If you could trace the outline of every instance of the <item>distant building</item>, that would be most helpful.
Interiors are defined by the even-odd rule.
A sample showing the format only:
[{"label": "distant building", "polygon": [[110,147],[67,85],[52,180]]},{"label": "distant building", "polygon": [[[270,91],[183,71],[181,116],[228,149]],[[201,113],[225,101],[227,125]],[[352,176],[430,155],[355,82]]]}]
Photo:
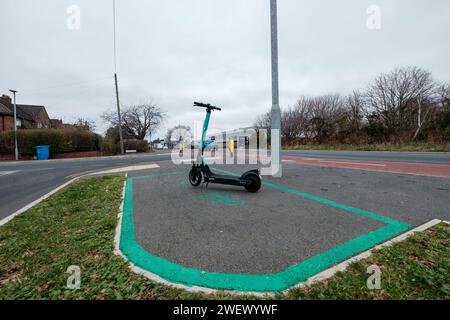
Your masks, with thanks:
[{"label": "distant building", "polygon": [[[17,118],[17,124],[16,124],[18,128],[51,128],[51,122],[45,107],[38,105],[30,105],[16,104]],[[14,130],[14,106],[11,97],[3,94],[0,98],[0,131]]]},{"label": "distant building", "polygon": [[50,119],[50,127],[54,129],[60,129],[65,127],[65,125],[62,120],[58,119]]}]

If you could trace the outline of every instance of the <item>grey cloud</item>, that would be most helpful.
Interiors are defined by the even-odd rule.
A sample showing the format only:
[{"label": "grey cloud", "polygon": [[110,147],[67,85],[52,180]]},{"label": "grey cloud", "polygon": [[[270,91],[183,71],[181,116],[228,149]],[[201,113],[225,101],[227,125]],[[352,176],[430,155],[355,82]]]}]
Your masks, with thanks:
[{"label": "grey cloud", "polygon": [[[157,135],[162,137],[166,128],[180,123],[191,125],[203,115],[192,108],[192,100],[204,100],[223,105],[225,112],[215,114],[213,126],[224,129],[251,125],[256,117],[270,108],[270,59],[269,0],[197,0],[133,1],[117,0],[118,54],[118,69],[121,99],[124,104],[136,103],[151,98],[165,109],[170,118]],[[347,93],[366,84],[376,74],[402,65],[416,65],[431,70],[436,78],[448,81],[450,72],[450,44],[447,40],[450,29],[450,3],[446,0],[379,0],[317,1],[279,0],[280,72],[281,104],[285,106],[292,104],[300,94],[320,94],[330,92]],[[0,35],[2,40],[0,90],[2,94],[12,87],[19,90],[20,103],[34,103],[46,105],[51,116],[69,121],[81,116],[96,120],[103,131],[99,115],[109,108],[114,108],[112,20],[112,1],[2,0],[0,4]],[[380,6],[382,13],[382,30],[368,30],[366,26],[366,8],[373,4]],[[81,8],[81,30],[71,31],[66,28],[66,8],[73,3]]]}]

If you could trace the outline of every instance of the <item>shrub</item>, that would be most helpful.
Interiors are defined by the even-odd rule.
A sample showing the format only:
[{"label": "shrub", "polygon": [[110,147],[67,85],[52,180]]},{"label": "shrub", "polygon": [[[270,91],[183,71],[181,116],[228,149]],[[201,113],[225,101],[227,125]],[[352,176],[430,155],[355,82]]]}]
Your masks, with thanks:
[{"label": "shrub", "polygon": [[125,150],[135,150],[138,152],[148,152],[149,150],[149,145],[147,140],[124,140],[124,146]]}]

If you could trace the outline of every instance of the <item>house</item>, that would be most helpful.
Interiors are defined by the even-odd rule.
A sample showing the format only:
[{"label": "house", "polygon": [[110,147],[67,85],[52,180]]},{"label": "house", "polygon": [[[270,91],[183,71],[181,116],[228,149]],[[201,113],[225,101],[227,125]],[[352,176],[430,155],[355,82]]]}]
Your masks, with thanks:
[{"label": "house", "polygon": [[[16,104],[17,120],[17,128],[51,128],[51,122],[45,107],[38,105],[32,105]],[[11,97],[3,94],[0,98],[0,131],[14,130],[14,106]]]},{"label": "house", "polygon": [[50,127],[55,129],[59,129],[64,128],[65,125],[61,119],[50,119]]}]

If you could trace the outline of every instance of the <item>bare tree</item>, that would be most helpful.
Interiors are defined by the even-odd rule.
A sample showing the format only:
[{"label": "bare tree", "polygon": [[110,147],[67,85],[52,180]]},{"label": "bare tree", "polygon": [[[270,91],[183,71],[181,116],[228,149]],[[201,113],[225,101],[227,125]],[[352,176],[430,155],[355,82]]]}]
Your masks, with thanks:
[{"label": "bare tree", "polygon": [[294,105],[295,113],[295,121],[297,121],[298,129],[297,127],[299,137],[309,137],[310,135],[309,127],[309,123],[312,117],[313,109],[312,111],[313,105],[313,98],[307,96],[301,95],[297,100],[296,104]]},{"label": "bare tree", "polygon": [[254,126],[259,129],[270,129],[271,125],[271,113],[269,112],[267,112],[257,118],[255,122]]},{"label": "bare tree", "polygon": [[446,82],[441,82],[443,83],[439,83],[436,87],[436,97],[438,101],[438,107],[442,110],[449,110],[450,112],[450,84]]},{"label": "bare tree", "polygon": [[[366,93],[367,99],[373,110],[379,114],[382,118],[388,134],[398,139],[401,132],[414,128],[418,118],[421,118],[420,122],[427,120],[422,114],[423,110],[423,104],[417,102],[429,100],[435,88],[435,83],[430,72],[417,67],[406,67],[404,68],[398,68],[391,72],[386,74],[384,73],[375,78],[374,82],[367,88]],[[421,109],[419,113],[419,104]]]},{"label": "bare tree", "polygon": [[298,111],[294,108],[288,108],[287,110],[283,110],[282,115],[281,124],[282,122],[281,131],[282,137],[284,138],[286,143],[291,143],[296,138],[300,136],[301,130],[301,126],[298,115]]},{"label": "bare tree", "polygon": [[419,94],[416,99],[417,101],[417,128],[413,136],[412,141],[415,141],[421,130],[429,114],[433,107],[428,101],[424,101],[424,97],[423,96]]},{"label": "bare tree", "polygon": [[312,98],[312,103],[309,124],[310,135],[315,138],[319,142],[325,142],[335,136],[338,128],[336,120],[340,118],[344,111],[345,102],[342,96],[338,94],[329,94]]},{"label": "bare tree", "polygon": [[[122,117],[122,126],[126,131],[127,134],[138,140],[144,140],[147,135],[151,136],[152,131],[159,127],[159,126],[165,117],[165,114],[157,104],[150,102],[150,103],[138,105],[133,105],[123,108]],[[118,118],[116,112],[107,112],[102,115],[102,119],[114,126],[118,126]]]},{"label": "bare tree", "polygon": [[71,125],[75,128],[84,130],[94,132],[96,128],[96,125],[94,121],[80,117]]},{"label": "bare tree", "polygon": [[366,108],[362,94],[358,90],[354,90],[347,98],[346,105],[346,110],[347,120],[350,126],[350,131],[358,131],[361,129],[362,121],[366,112]]},{"label": "bare tree", "polygon": [[[403,142],[414,140],[448,141],[450,129],[450,87],[448,83],[437,83],[429,71],[416,67],[402,67],[387,73],[383,73],[376,77],[364,91],[354,91],[349,95],[344,97],[338,94],[330,94],[319,96],[300,96],[293,106],[282,110],[282,135],[285,143],[298,142],[299,138],[310,138],[307,140],[315,140],[320,143],[370,143]],[[270,112],[259,117],[254,125],[258,128],[270,128]]]}]

